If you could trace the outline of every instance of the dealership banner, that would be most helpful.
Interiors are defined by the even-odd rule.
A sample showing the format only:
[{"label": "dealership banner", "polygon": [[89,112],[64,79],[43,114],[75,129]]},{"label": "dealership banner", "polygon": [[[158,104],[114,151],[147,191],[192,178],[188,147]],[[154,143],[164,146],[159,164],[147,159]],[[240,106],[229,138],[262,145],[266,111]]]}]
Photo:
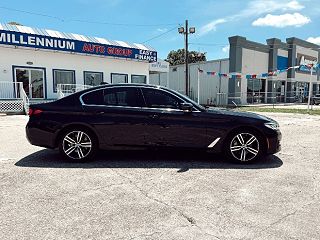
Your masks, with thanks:
[{"label": "dealership banner", "polygon": [[157,52],[155,51],[133,48],[103,44],[70,39],[60,38],[53,37],[26,33],[16,32],[12,31],[0,30],[0,44],[10,45],[33,48],[51,50],[68,52],[86,54],[98,55],[139,60],[142,61],[153,62],[157,62]]},{"label": "dealership banner", "polygon": [[[297,56],[297,65],[298,65],[302,66],[298,69],[298,72],[303,73],[305,73],[309,74],[311,69],[311,68],[307,66],[309,66],[314,65],[312,66],[316,66],[318,61],[317,57],[314,57],[298,53]],[[313,74],[317,73],[316,72],[316,68],[313,68]]]}]

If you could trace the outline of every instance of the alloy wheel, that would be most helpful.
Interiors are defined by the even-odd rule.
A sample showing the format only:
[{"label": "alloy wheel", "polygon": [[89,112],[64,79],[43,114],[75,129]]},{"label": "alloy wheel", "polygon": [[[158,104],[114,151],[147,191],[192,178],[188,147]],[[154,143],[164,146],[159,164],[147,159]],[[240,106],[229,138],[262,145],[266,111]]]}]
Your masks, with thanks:
[{"label": "alloy wheel", "polygon": [[230,144],[230,151],[233,157],[238,160],[241,161],[249,161],[255,158],[259,153],[259,142],[257,138],[253,134],[249,133],[238,133],[232,140]]},{"label": "alloy wheel", "polygon": [[72,131],[65,135],[65,136],[62,143],[64,153],[70,158],[72,159],[76,159],[78,160],[86,158],[90,153],[92,149],[92,142],[89,136],[89,135],[82,131]]}]

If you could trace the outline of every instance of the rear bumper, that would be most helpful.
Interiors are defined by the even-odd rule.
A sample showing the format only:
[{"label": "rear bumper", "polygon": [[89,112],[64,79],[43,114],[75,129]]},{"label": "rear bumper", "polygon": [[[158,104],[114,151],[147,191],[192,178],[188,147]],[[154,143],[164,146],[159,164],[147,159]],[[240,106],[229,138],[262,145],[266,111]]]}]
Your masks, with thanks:
[{"label": "rear bumper", "polygon": [[26,137],[30,144],[37,146],[48,148],[54,148],[56,147],[54,143],[55,136],[56,135],[52,133],[39,128],[39,126],[36,126],[37,124],[29,122],[26,127],[25,129],[26,131]]}]

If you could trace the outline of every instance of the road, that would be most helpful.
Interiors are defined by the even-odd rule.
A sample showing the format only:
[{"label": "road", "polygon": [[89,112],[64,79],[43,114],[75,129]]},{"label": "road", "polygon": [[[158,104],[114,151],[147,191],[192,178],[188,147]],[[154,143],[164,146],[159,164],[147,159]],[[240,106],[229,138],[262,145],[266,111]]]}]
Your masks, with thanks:
[{"label": "road", "polygon": [[312,116],[295,114],[265,113],[280,123],[283,139],[281,152],[253,164],[246,165],[232,164],[224,161],[223,157],[194,152],[101,152],[94,162],[82,164],[64,162],[56,151],[44,149],[30,145],[25,138],[24,127],[28,118],[24,116],[0,116],[0,239],[130,239],[184,239],[282,239],[320,239],[320,146],[320,116]]}]

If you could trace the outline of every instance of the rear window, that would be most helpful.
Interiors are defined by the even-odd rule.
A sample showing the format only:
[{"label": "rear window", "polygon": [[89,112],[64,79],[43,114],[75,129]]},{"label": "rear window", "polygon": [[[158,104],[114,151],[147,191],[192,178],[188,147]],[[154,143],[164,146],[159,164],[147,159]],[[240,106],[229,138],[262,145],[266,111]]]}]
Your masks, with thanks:
[{"label": "rear window", "polygon": [[94,105],[103,105],[103,97],[102,92],[104,90],[96,90],[98,91],[93,91],[86,94],[82,96],[82,101],[85,103],[83,104]]}]

